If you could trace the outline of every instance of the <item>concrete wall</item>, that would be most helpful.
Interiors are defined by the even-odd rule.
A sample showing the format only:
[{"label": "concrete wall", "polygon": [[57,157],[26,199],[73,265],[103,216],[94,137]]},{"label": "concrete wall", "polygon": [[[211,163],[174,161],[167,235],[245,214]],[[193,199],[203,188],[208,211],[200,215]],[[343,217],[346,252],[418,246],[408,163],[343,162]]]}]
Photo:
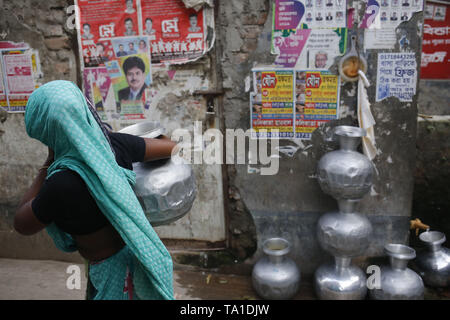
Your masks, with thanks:
[{"label": "concrete wall", "polygon": [[[2,111],[0,119],[0,237],[2,245],[0,249],[0,256],[15,258],[56,259],[64,261],[80,261],[79,254],[67,254],[59,252],[54,246],[51,240],[45,232],[29,237],[22,236],[13,231],[12,226],[14,212],[21,197],[27,189],[37,174],[38,169],[47,158],[47,149],[39,142],[28,137],[25,131],[23,114],[7,114]],[[76,34],[72,31],[65,28],[67,1],[0,1],[0,30],[7,35],[3,40],[28,43],[31,47],[39,51],[42,69],[44,76],[42,83],[57,79],[64,79],[78,83],[78,60],[76,56],[77,51],[73,49],[76,44]]]},{"label": "concrete wall", "polygon": [[[434,80],[420,80],[420,94],[418,104],[418,112],[419,110],[417,137],[417,152],[412,217],[419,219],[433,230],[444,232],[449,238],[450,234],[450,218],[448,214],[450,210],[450,186],[448,182],[450,178],[450,95],[449,89],[450,81]],[[412,245],[423,246],[413,232],[410,239]],[[443,245],[448,247],[448,242]]]},{"label": "concrete wall", "polygon": [[[332,258],[320,248],[315,236],[317,220],[323,213],[338,209],[335,200],[322,192],[315,178],[316,167],[319,160],[326,152],[336,149],[336,145],[325,143],[324,139],[330,128],[339,124],[357,125],[356,114],[356,83],[343,83],[341,90],[341,118],[315,131],[310,141],[281,140],[280,146],[292,145],[300,148],[293,157],[281,154],[279,173],[275,176],[264,176],[248,173],[246,165],[228,166],[229,183],[233,188],[233,193],[239,195],[239,200],[250,213],[254,221],[257,234],[258,250],[249,261],[255,262],[262,254],[260,245],[265,238],[282,235],[292,243],[292,256],[305,275],[311,275],[320,263]],[[372,85],[368,90],[373,115],[377,123],[375,127],[376,140],[379,153],[374,161],[377,171],[372,192],[364,198],[359,207],[360,212],[367,214],[374,227],[373,241],[366,256],[381,256],[383,247],[388,242],[404,243],[408,241],[413,188],[413,175],[415,164],[415,148],[417,105],[417,94],[411,103],[403,103],[393,97],[380,102],[374,102],[376,76],[377,50],[368,50],[365,55],[369,65],[367,74]],[[224,102],[226,128],[249,128],[248,93],[244,92],[244,81],[255,63],[270,64],[275,60],[270,53],[270,38],[272,22],[271,1],[232,1],[221,7],[219,24],[226,33],[222,33],[219,40],[223,49],[222,65],[226,92]],[[420,12],[410,21],[401,25],[410,40],[410,50],[416,52],[416,60],[420,61],[421,42],[416,27],[423,17]],[[363,43],[363,30],[350,30],[350,34],[355,33]],[[398,47],[393,52],[399,52]]]}]

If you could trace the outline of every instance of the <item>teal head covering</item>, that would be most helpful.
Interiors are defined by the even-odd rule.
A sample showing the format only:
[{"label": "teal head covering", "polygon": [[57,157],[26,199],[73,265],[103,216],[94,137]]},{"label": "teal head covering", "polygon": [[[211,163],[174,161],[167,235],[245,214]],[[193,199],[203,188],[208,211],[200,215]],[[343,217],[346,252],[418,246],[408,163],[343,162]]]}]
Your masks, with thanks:
[{"label": "teal head covering", "polygon": [[[135,179],[134,172],[121,167],[116,163],[114,154],[106,137],[89,108],[85,97],[76,85],[71,82],[59,80],[49,82],[34,91],[28,101],[25,114],[26,130],[29,136],[42,142],[54,151],[54,162],[48,169],[47,178],[60,170],[69,169],[78,173],[87,185],[90,192],[100,209],[120,235],[138,260],[134,278],[136,294],[142,299],[173,299],[172,273],[173,269],[170,255],[148,221],[132,189]],[[76,246],[70,235],[52,224],[47,227],[47,231],[59,249],[66,251],[76,251]]]}]

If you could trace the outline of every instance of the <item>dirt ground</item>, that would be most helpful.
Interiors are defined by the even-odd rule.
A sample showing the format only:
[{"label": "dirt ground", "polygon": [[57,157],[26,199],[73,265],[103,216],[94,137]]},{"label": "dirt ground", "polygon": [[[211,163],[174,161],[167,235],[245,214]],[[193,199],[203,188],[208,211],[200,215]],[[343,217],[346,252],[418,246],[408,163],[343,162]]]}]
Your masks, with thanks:
[{"label": "dirt ground", "polygon": [[[85,296],[86,280],[84,273],[85,265],[54,261],[28,260],[0,259],[0,300],[83,300]],[[174,267],[174,286],[175,298],[181,300],[248,300],[259,299],[251,284],[251,277],[239,275],[220,274],[188,267]],[[74,265],[79,267],[81,274],[81,288],[68,289],[66,284],[70,278],[74,273],[73,269],[67,269]],[[307,283],[303,283],[295,299],[315,299],[311,288]]]},{"label": "dirt ground", "polygon": [[[30,260],[0,259],[0,300],[83,300],[85,296],[86,280],[84,272],[85,265],[54,261]],[[248,276],[216,273],[191,267],[176,265],[174,269],[174,286],[175,298],[179,300],[250,300],[259,299],[251,284],[251,277]],[[316,299],[312,285],[307,281],[302,281],[299,291],[293,300],[312,300]],[[426,288],[425,299],[450,300],[450,289],[433,290]],[[69,289],[66,283],[73,284],[70,277],[74,274],[74,270],[79,270],[81,275],[81,283],[80,288]]]}]

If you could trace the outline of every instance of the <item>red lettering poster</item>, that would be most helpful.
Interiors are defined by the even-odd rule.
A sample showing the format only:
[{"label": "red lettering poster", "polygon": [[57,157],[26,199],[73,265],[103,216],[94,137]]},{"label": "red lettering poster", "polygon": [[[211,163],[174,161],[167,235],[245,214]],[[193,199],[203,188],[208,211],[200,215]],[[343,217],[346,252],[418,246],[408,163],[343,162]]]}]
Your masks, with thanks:
[{"label": "red lettering poster", "polygon": [[79,10],[80,42],[82,55],[85,67],[103,66],[105,61],[111,60],[114,54],[111,42],[111,38],[127,36],[137,36],[139,32],[138,9],[136,0],[108,0],[98,1],[78,0],[77,3]]},{"label": "red lettering poster", "polygon": [[193,9],[188,9],[181,0],[141,0],[142,24],[142,28],[141,35],[149,35],[151,44],[152,63],[177,62],[189,61],[197,58],[201,56],[206,52],[205,37],[205,27],[203,9],[197,12]]},{"label": "red lettering poster", "polygon": [[[149,110],[151,101],[152,64],[160,64],[183,63],[200,58],[210,48],[205,44],[207,30],[214,30],[206,27],[206,21],[211,25],[211,17],[206,19],[203,8],[198,11],[186,7],[182,0],[74,0],[78,9],[76,17],[83,79],[84,94],[94,103],[100,116],[103,121],[118,121],[123,124],[146,119],[145,113]],[[214,36],[212,31],[207,41],[213,42]]]},{"label": "red lettering poster", "polygon": [[423,44],[422,47],[421,74],[421,79],[450,79],[450,58],[449,54],[450,44],[450,5],[442,1],[427,1],[424,16]]}]

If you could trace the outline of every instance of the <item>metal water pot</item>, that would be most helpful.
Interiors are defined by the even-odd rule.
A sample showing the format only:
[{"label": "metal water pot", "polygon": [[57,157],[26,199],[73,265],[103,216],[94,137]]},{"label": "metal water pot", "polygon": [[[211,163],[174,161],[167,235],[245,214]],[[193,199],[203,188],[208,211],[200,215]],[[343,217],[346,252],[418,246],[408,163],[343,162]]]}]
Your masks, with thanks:
[{"label": "metal water pot", "polygon": [[[134,187],[134,191],[142,207],[144,212],[152,226],[166,225],[181,218],[189,212],[196,197],[197,191],[195,176],[191,166],[181,157],[175,155],[168,159],[145,162],[141,162],[133,163],[133,170],[136,174],[136,183]],[[151,121],[145,121],[122,129],[118,132],[135,135],[146,138],[156,138],[164,132],[157,122]]]},{"label": "metal water pot", "polygon": [[415,263],[415,268],[426,284],[432,287],[446,287],[450,285],[450,249],[441,246],[446,240],[445,234],[437,231],[428,231],[420,234],[419,239],[427,246],[427,250],[418,254]]},{"label": "metal water pot", "polygon": [[337,199],[360,199],[371,190],[372,183],[372,177],[374,170],[373,164],[367,157],[356,150],[361,141],[361,138],[366,135],[366,131],[362,128],[350,126],[337,126],[334,131],[334,136],[338,139],[340,146],[339,150],[326,153],[320,160],[318,166],[318,181],[323,191]]},{"label": "metal water pot", "polygon": [[271,300],[290,299],[296,294],[299,288],[300,280],[300,271],[295,262],[287,256],[290,250],[290,244],[286,239],[280,238],[271,238],[263,241],[263,251],[266,255],[258,260],[253,269],[252,274],[252,281],[253,287],[260,297]]},{"label": "metal water pot", "polygon": [[370,243],[372,232],[372,226],[369,220],[363,215],[356,213],[331,212],[322,215],[318,222],[317,229],[317,234],[318,240],[322,248],[334,256],[349,257],[356,257],[364,254]]},{"label": "metal water pot", "polygon": [[315,291],[319,299],[324,300],[361,300],[365,299],[367,293],[366,278],[366,274],[358,267],[351,264],[351,258],[335,256],[334,259],[335,259],[334,263],[329,263],[321,265],[316,271],[314,275],[314,285]]},{"label": "metal water pot", "polygon": [[407,267],[408,262],[416,257],[416,254],[414,249],[408,246],[400,244],[389,244],[385,246],[385,253],[389,256],[390,264],[389,266],[382,266],[380,269],[381,275],[380,288],[370,289],[370,298],[377,300],[420,300],[424,299],[424,285],[421,277],[415,272]]},{"label": "metal water pot", "polygon": [[320,300],[360,300],[365,298],[367,293],[366,274],[358,267],[351,264],[351,258],[364,254],[370,243],[372,231],[372,226],[369,220],[363,215],[357,212],[356,206],[362,197],[369,192],[372,185],[373,164],[367,157],[356,150],[362,139],[367,133],[363,128],[348,126],[339,126],[334,129],[333,138],[338,138],[341,149],[324,154],[319,161],[317,171],[318,181],[323,191],[336,199],[338,203],[339,211],[326,213],[319,219],[317,226],[317,238],[322,248],[334,256],[334,262],[321,265],[314,274],[315,291]]}]

